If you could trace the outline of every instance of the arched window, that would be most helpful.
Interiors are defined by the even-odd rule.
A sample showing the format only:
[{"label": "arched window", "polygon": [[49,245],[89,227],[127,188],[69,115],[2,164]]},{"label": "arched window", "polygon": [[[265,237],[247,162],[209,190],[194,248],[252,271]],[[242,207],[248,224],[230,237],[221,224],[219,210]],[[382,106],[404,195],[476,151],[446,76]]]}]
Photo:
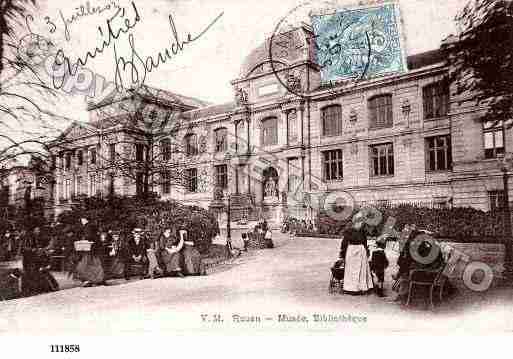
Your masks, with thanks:
[{"label": "arched window", "polygon": [[278,137],[277,118],[275,117],[269,117],[271,118],[264,119],[262,122],[262,145],[266,146],[279,144],[278,143]]},{"label": "arched window", "polygon": [[198,154],[197,137],[195,134],[187,134],[184,139],[185,149],[186,155],[191,156]]},{"label": "arched window", "polygon": [[227,151],[227,129],[225,128],[219,128],[214,131],[215,149],[216,152],[223,152]]},{"label": "arched window", "polygon": [[340,105],[332,105],[325,107],[321,110],[322,114],[322,132],[324,136],[331,136],[338,135],[342,133],[342,109]]},{"label": "arched window", "polygon": [[389,127],[393,125],[392,94],[386,94],[373,97],[368,101],[368,105],[370,118],[370,127]]}]

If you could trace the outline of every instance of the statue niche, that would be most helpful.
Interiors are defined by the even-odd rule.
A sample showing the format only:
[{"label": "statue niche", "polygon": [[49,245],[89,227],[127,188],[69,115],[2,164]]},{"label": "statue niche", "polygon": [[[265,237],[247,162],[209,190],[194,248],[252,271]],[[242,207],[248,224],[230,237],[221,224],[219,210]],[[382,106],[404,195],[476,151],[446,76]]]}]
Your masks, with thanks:
[{"label": "statue niche", "polygon": [[263,196],[265,201],[277,201],[279,198],[278,180],[279,178],[278,173],[275,168],[269,166],[263,173],[264,180],[263,183]]}]

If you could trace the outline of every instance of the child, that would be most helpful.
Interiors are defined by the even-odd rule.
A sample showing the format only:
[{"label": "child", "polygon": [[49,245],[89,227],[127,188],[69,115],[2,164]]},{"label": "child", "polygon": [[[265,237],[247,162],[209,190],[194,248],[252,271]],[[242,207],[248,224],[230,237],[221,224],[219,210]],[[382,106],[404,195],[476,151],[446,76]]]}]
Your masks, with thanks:
[{"label": "child", "polygon": [[388,261],[384,250],[386,246],[386,241],[377,241],[377,249],[373,251],[370,266],[372,271],[378,279],[377,288],[377,295],[380,297],[384,297],[383,289],[384,275],[385,270],[388,266]]},{"label": "child", "polygon": [[274,248],[274,245],[272,239],[272,233],[271,228],[268,228],[266,232],[265,233],[264,241],[266,245],[267,248]]},{"label": "child", "polygon": [[248,247],[248,243],[249,241],[247,233],[242,233],[242,239],[245,253],[246,251],[247,253]]}]

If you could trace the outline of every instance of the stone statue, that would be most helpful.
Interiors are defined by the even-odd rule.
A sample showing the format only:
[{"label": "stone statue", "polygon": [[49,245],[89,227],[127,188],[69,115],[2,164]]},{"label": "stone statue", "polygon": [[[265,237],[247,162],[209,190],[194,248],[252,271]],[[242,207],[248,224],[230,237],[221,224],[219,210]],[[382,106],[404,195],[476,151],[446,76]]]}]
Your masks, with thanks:
[{"label": "stone statue", "polygon": [[278,196],[277,185],[277,180],[270,178],[266,181],[264,192],[265,193],[265,197],[276,197]]},{"label": "stone statue", "polygon": [[297,92],[301,91],[301,81],[300,77],[293,74],[294,73],[289,73],[287,76],[287,88],[292,91],[297,91]]},{"label": "stone statue", "polygon": [[215,200],[219,201],[223,199],[223,189],[221,187],[217,186],[214,190],[214,200]]},{"label": "stone statue", "polygon": [[242,88],[237,88],[239,89],[236,89],[235,99],[238,106],[239,105],[240,106],[247,103],[248,101],[248,95],[246,91]]}]

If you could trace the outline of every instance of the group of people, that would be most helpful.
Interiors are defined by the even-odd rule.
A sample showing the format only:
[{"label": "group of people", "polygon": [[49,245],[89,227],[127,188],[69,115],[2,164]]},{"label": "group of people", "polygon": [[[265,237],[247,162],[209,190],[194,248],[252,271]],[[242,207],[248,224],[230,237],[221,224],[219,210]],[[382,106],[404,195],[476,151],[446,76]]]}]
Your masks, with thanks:
[{"label": "group of people", "polygon": [[151,238],[140,228],[134,228],[129,232],[122,232],[115,230],[105,230],[93,224],[86,218],[82,218],[73,225],[64,225],[57,223],[44,227],[35,226],[29,230],[18,233],[11,229],[6,230],[1,236],[3,260],[22,258],[22,269],[13,270],[9,275],[18,279],[20,283],[19,294],[25,296],[59,289],[57,284],[49,269],[54,257],[62,260],[62,267],[73,278],[82,282],[82,286],[106,285],[108,279],[119,278],[129,279],[134,276],[142,278],[154,278],[168,276],[180,277],[205,274],[201,255],[194,245],[194,240],[189,238],[186,230],[170,225],[164,228],[156,238]]},{"label": "group of people", "polygon": [[91,244],[89,250],[76,250],[72,257],[69,272],[77,279],[81,280],[84,286],[105,285],[107,279],[123,277],[128,280],[133,275],[143,278],[154,278],[166,276],[183,277],[187,275],[200,275],[205,273],[202,263],[201,255],[194,245],[194,241],[189,239],[185,229],[178,229],[172,226],[165,227],[157,238],[148,238],[141,228],[133,228],[126,239],[122,239],[118,231],[100,231],[86,219],[82,217],[81,224],[75,234],[70,228],[67,235],[77,240],[86,241]]},{"label": "group of people", "polygon": [[314,231],[314,225],[311,219],[306,220],[304,219],[299,220],[293,217],[287,217],[282,224],[281,232],[283,233],[290,232],[291,234],[300,233],[306,233]]},{"label": "group of people", "polygon": [[[266,248],[274,248],[274,243],[272,239],[272,230],[265,219],[256,224],[253,229],[253,236],[262,239],[265,244]],[[248,235],[244,235],[243,237],[244,247],[246,251],[247,249],[248,242],[249,240]]]},{"label": "group of people", "polygon": [[[385,271],[389,264],[385,251],[387,241],[399,240],[387,234],[376,235],[376,227],[366,222],[364,213],[360,212],[355,215],[343,234],[338,261],[334,265],[344,268],[343,291],[348,294],[367,294],[374,290],[377,295],[381,297],[385,296],[384,289]],[[420,257],[425,257],[432,253],[438,253],[435,259],[428,262],[416,260],[411,253],[410,247],[413,241],[422,232],[414,225],[406,225],[402,232],[407,234],[397,262],[399,269],[392,277],[396,282],[393,289],[397,291],[397,301],[403,301],[407,295],[409,275],[410,271],[414,269],[434,270],[440,268],[445,263],[440,247],[436,252],[431,252],[435,243],[431,241],[421,241],[416,250]],[[376,247],[371,254],[367,243],[368,238],[376,239]]]},{"label": "group of people", "polygon": [[0,231],[0,262],[14,260],[21,255],[21,253],[23,246],[23,241],[26,236],[26,230],[17,230],[10,228],[5,228]]}]

